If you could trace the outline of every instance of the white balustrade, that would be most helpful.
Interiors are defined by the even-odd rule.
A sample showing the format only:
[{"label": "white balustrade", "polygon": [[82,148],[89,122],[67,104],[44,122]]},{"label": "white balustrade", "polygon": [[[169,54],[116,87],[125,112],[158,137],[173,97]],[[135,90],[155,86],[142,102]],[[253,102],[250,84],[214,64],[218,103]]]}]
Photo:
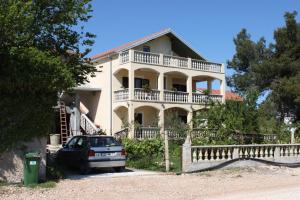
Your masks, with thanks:
[{"label": "white balustrade", "polygon": [[129,62],[129,51],[123,51],[125,52],[121,52],[119,57],[120,61],[120,64],[124,64],[128,62]]},{"label": "white balustrade", "polygon": [[134,91],[134,98],[135,100],[148,101],[157,101],[159,100],[160,92],[161,91],[155,90],[150,90],[148,91],[144,89],[137,89],[137,87]]},{"label": "white balustrade", "polygon": [[222,102],[222,95],[208,95],[197,93],[193,93],[192,95],[192,99],[193,103],[198,103],[203,104],[211,102],[209,101],[218,102]]},{"label": "white balustrade", "polygon": [[159,56],[161,55],[147,52],[135,51],[134,52],[134,59],[133,61],[138,63],[155,64],[159,64]]},{"label": "white balustrade", "polygon": [[164,91],[164,101],[169,102],[188,102],[188,94],[187,92],[175,91]]},{"label": "white balustrade", "polygon": [[188,66],[188,60],[187,58],[179,57],[164,55],[163,56],[163,65],[165,66],[176,67],[183,68],[187,68]]},{"label": "white balustrade", "polygon": [[207,62],[208,61],[194,60],[193,58],[191,65],[192,65],[191,68],[194,69],[203,71],[218,72],[222,72],[222,65],[217,63]]},{"label": "white balustrade", "polygon": [[[188,58],[175,56],[159,54],[147,52],[132,50],[133,54],[133,58],[130,58],[129,51],[125,51],[120,53],[119,56],[120,64],[123,64],[132,61],[137,63],[141,63],[159,65],[169,67],[188,68],[196,70],[212,72],[223,73],[222,64],[216,63],[200,60],[191,59],[191,61],[189,64]],[[162,60],[161,62],[160,64],[160,60]]]},{"label": "white balustrade", "polygon": [[157,127],[139,127],[134,130],[134,137],[138,139],[153,139],[160,136],[160,129]]},{"label": "white balustrade", "polygon": [[119,101],[128,100],[129,96],[129,94],[128,89],[122,89],[124,90],[120,90],[114,91],[114,95],[115,101]]},{"label": "white balustrade", "polygon": [[100,131],[100,129],[96,127],[92,121],[84,114],[81,114],[81,118],[80,123],[81,128],[85,131],[85,133],[89,135],[96,134]]},{"label": "white balustrade", "polygon": [[264,144],[262,145],[227,145],[205,146],[192,146],[191,148],[192,162],[215,161],[223,160],[242,159],[257,159],[274,161],[278,160],[289,157],[300,157],[300,144]]}]

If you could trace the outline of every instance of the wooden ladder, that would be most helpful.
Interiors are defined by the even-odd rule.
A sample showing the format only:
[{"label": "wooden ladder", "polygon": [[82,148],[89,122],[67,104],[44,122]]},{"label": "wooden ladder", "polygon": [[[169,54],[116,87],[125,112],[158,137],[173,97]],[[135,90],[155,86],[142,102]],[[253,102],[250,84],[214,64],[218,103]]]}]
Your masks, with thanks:
[{"label": "wooden ladder", "polygon": [[66,111],[66,107],[64,102],[62,101],[60,101],[60,117],[61,133],[61,143],[64,144],[67,142],[68,135],[67,126]]}]

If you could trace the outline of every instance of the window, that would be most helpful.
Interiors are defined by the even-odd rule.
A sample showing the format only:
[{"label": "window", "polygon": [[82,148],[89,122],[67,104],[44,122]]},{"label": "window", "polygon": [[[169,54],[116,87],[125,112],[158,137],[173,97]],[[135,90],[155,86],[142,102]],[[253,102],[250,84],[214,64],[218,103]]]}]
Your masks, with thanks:
[{"label": "window", "polygon": [[79,137],[76,143],[75,147],[78,148],[83,148],[84,146],[84,141],[85,141],[83,137]]},{"label": "window", "polygon": [[122,85],[124,88],[128,88],[128,77],[122,77]]},{"label": "window", "polygon": [[141,113],[135,113],[135,120],[133,120],[141,125],[143,124],[143,114]]},{"label": "window", "polygon": [[72,139],[67,143],[67,147],[70,148],[74,148],[76,143],[78,139],[78,137],[76,137]]},{"label": "window", "polygon": [[164,84],[163,82],[164,86],[163,84],[163,89],[166,90],[166,77],[164,77]]},{"label": "window", "polygon": [[101,147],[116,146],[120,146],[120,143],[116,141],[113,137],[106,137],[100,136],[102,137],[90,137],[90,146],[93,147]]},{"label": "window", "polygon": [[150,46],[143,46],[143,52],[150,52]]},{"label": "window", "polygon": [[148,79],[136,78],[135,79],[135,88],[142,88],[146,85],[149,85],[149,80]]},{"label": "window", "polygon": [[173,84],[173,88],[176,88],[177,92],[178,91],[186,92],[186,85],[177,84]]},{"label": "window", "polygon": [[187,123],[187,116],[185,115],[179,115],[178,117],[180,118],[183,123]]}]

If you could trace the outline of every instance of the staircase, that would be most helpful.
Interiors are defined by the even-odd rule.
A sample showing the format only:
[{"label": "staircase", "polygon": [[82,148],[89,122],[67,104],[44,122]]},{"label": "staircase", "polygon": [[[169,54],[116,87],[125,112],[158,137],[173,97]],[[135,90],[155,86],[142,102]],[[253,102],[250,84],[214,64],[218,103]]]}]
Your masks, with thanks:
[{"label": "staircase", "polygon": [[68,134],[67,126],[66,111],[66,107],[64,102],[62,101],[59,102],[60,106],[60,117],[61,133],[61,143],[64,144],[67,142]]},{"label": "staircase", "polygon": [[86,133],[84,134],[90,135],[99,134],[101,130],[101,129],[96,127],[94,123],[88,118],[86,114],[81,113],[80,125],[82,130]]}]

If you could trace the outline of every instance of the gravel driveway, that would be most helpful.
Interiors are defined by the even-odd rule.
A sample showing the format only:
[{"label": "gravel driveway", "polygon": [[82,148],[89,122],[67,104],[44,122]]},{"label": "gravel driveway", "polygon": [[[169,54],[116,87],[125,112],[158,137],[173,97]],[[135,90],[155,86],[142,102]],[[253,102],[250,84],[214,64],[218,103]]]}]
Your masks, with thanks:
[{"label": "gravel driveway", "polygon": [[296,169],[272,167],[265,167],[263,168],[256,168],[238,169],[222,170],[183,175],[166,174],[148,173],[149,174],[137,173],[134,175],[112,175],[111,177],[102,175],[97,175],[73,178],[60,181],[55,188],[49,189],[34,189],[20,188],[12,186],[0,188],[0,199],[73,199],[101,199],[118,200],[122,199],[139,200],[153,200],[157,199],[162,200],[182,200],[207,199],[211,200],[238,199],[264,200],[271,199],[300,199],[300,168]]}]

